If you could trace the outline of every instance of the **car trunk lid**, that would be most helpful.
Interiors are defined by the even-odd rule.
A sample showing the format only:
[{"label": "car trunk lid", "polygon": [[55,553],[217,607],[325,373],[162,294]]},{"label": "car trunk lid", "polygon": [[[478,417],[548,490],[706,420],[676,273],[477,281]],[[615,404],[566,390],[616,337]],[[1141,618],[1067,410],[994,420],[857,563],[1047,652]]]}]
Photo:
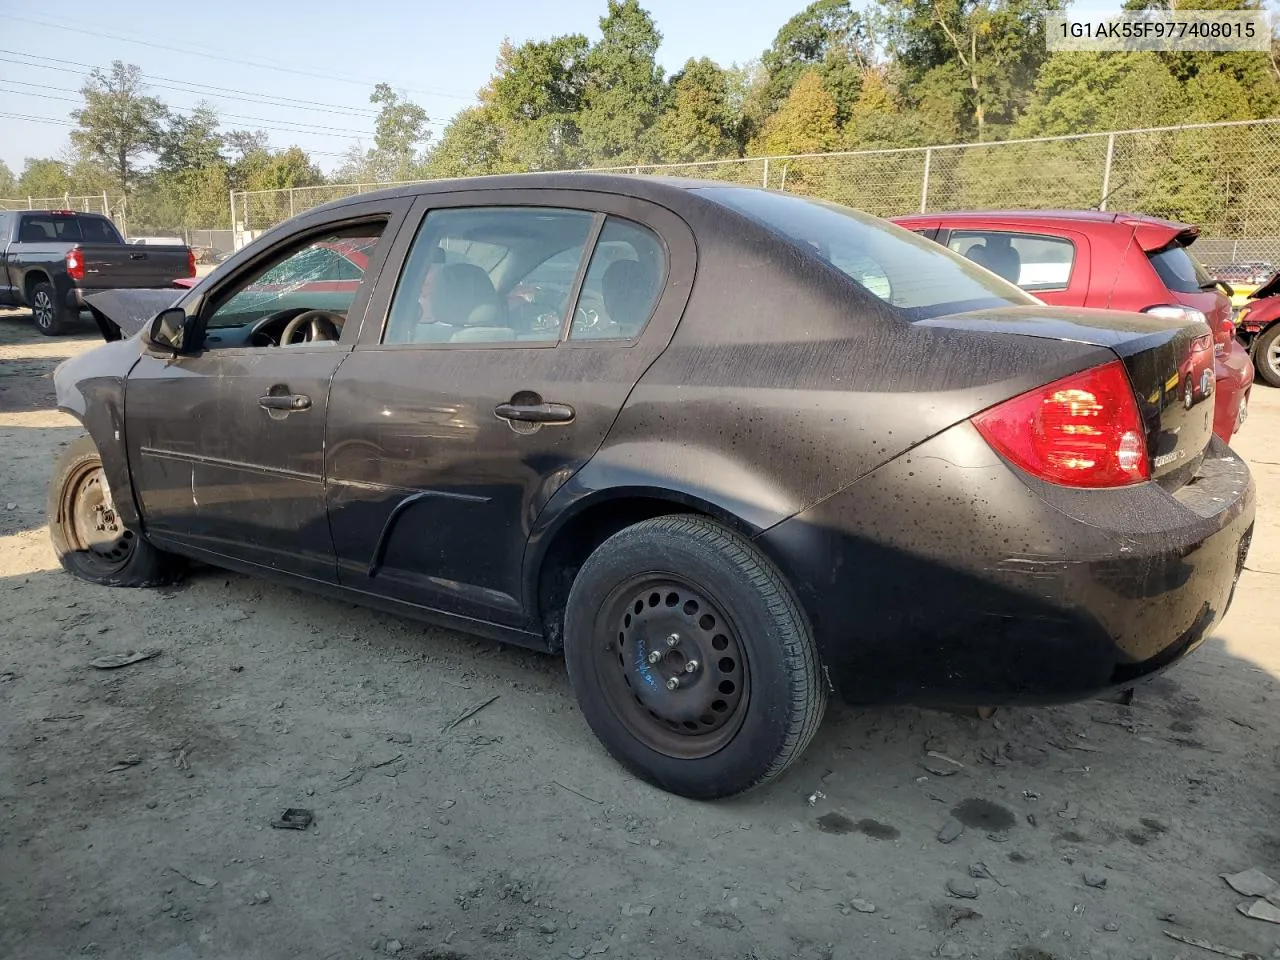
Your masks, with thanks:
[{"label": "car trunk lid", "polygon": [[918,325],[1082,343],[1108,348],[1123,362],[1135,395],[1143,422],[1152,479],[1172,490],[1193,477],[1213,434],[1212,355],[1207,348],[1210,332],[1202,322],[1131,313],[1078,308],[1012,307],[952,315],[920,321]]}]

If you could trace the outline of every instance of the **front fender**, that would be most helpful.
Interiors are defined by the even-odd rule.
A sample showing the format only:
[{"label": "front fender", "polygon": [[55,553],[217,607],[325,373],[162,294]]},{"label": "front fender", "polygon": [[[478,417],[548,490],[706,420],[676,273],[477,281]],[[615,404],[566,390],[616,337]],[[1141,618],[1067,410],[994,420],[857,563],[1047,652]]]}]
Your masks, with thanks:
[{"label": "front fender", "polygon": [[95,348],[61,363],[53,372],[57,408],[80,422],[93,440],[103,463],[103,469],[118,513],[126,525],[136,530],[141,529],[140,515],[131,477],[125,443],[125,389],[128,375],[139,357],[139,344],[131,340],[117,340]]}]

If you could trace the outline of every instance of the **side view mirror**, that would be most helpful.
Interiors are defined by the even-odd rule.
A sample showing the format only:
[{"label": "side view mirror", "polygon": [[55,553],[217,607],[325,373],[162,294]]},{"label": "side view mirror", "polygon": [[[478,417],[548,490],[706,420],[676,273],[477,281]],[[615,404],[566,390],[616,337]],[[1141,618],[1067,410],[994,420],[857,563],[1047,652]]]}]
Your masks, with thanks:
[{"label": "side view mirror", "polygon": [[194,327],[194,319],[187,316],[186,312],[180,307],[171,307],[160,312],[153,320],[144,336],[144,341],[148,347],[177,355],[193,352],[196,346],[192,341],[191,333]]}]

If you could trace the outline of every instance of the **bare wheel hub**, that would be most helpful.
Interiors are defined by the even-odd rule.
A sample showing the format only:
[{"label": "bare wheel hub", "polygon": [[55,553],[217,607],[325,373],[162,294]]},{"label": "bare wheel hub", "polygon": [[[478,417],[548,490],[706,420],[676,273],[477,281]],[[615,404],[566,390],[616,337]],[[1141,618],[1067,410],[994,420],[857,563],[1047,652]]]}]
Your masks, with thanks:
[{"label": "bare wheel hub", "polygon": [[64,509],[69,521],[70,541],[76,549],[88,552],[107,563],[122,564],[128,560],[134,548],[134,533],[123,526],[116,511],[101,466],[86,469],[68,485]]},{"label": "bare wheel hub", "polygon": [[655,748],[672,756],[703,756],[723,746],[738,730],[749,694],[749,673],[735,626],[702,591],[671,579],[638,581],[615,592],[603,610],[601,627],[610,631],[604,654],[613,664],[603,663],[602,677],[617,702],[615,706],[637,736]]}]

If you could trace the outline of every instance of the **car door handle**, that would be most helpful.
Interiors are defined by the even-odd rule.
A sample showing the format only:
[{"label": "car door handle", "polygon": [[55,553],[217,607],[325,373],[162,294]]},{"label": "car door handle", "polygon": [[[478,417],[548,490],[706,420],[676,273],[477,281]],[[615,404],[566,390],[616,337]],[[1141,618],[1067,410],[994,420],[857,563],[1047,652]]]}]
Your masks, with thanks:
[{"label": "car door handle", "polygon": [[130,253],[130,260],[143,260],[148,259],[148,255],[145,253]]},{"label": "car door handle", "polygon": [[258,402],[261,407],[268,410],[293,412],[306,410],[311,407],[311,399],[304,395],[268,395],[260,398]]},{"label": "car door handle", "polygon": [[527,404],[505,403],[499,404],[495,409],[496,416],[505,420],[532,423],[568,423],[574,419],[575,411],[571,406],[559,403],[544,402]]}]

